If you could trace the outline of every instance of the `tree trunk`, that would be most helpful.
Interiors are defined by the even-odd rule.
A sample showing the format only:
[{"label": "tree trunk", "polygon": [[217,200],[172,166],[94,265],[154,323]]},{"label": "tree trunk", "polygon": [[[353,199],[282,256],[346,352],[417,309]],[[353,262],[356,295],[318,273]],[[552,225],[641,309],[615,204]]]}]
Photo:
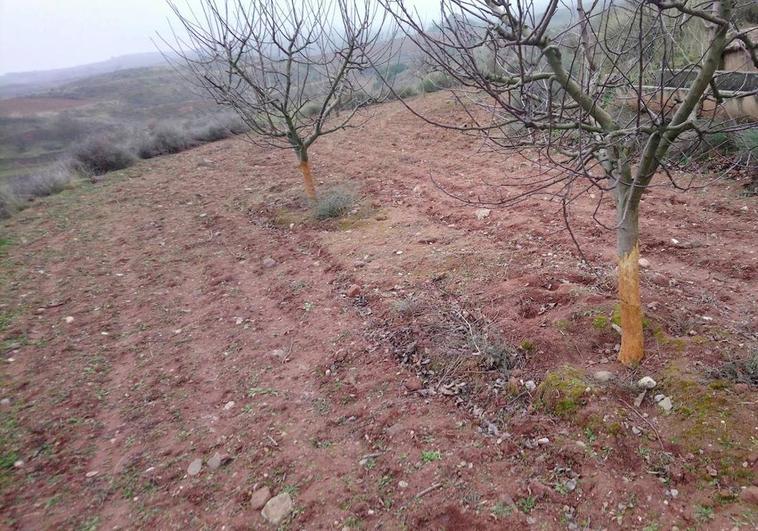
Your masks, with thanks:
[{"label": "tree trunk", "polygon": [[622,335],[621,348],[618,360],[626,366],[637,366],[644,356],[643,319],[641,304],[639,269],[639,201],[632,200],[625,212],[626,201],[618,201],[618,221],[617,238],[619,264],[618,283],[618,290],[620,306]]},{"label": "tree trunk", "polygon": [[299,159],[300,161],[299,168],[303,174],[305,190],[306,194],[310,200],[314,202],[317,200],[317,196],[315,188],[315,183],[313,179],[309,162],[307,152],[303,148],[299,153]]}]

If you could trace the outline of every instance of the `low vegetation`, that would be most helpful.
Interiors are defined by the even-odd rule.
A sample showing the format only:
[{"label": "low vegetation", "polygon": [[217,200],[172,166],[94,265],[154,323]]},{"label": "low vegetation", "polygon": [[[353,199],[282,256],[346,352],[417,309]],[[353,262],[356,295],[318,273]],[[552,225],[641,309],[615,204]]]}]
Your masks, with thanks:
[{"label": "low vegetation", "polygon": [[[81,178],[91,178],[129,167],[140,159],[147,159],[163,155],[177,153],[205,143],[221,140],[248,131],[243,123],[233,115],[223,114],[200,124],[192,123],[166,122],[143,131],[136,129],[126,130],[104,136],[88,136],[68,148],[57,162],[47,168],[28,175],[13,175],[0,182],[0,218],[6,218],[20,210],[34,198],[47,196],[61,191]],[[339,203],[336,196],[331,202],[326,198],[328,208],[334,209]]]}]

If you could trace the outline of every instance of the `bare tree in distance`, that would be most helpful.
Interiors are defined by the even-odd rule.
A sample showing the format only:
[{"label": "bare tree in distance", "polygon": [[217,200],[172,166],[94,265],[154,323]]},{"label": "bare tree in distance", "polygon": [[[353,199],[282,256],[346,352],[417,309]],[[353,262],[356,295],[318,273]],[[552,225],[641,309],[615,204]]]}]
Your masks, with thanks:
[{"label": "bare tree in distance", "polygon": [[[498,186],[497,197],[482,203],[509,206],[539,194],[559,198],[566,227],[576,243],[568,218],[569,207],[580,196],[595,189],[600,195],[593,216],[597,222],[603,196],[611,195],[615,204],[615,230],[617,235],[618,281],[622,336],[619,360],[630,367],[639,363],[644,357],[643,324],[639,272],[639,233],[640,199],[651,186],[672,186],[679,191],[693,186],[693,180],[679,183],[674,171],[680,161],[703,156],[703,143],[713,136],[755,127],[756,123],[738,123],[720,111],[734,98],[755,97],[758,85],[747,86],[749,77],[721,76],[718,71],[726,45],[740,40],[756,65],[756,46],[732,16],[738,0],[576,0],[572,2],[520,0],[441,0],[439,17],[427,24],[407,0],[380,0],[398,22],[406,36],[418,46],[437,70],[456,80],[455,99],[468,115],[468,125],[446,124],[408,108],[432,124],[484,136],[494,147],[542,162],[543,172]],[[687,48],[684,35],[705,35]]]},{"label": "bare tree in distance", "polygon": [[297,155],[306,193],[310,200],[315,201],[317,196],[309,159],[309,148],[321,136],[349,127],[358,110],[380,97],[367,90],[369,80],[373,79],[374,66],[386,64],[392,59],[392,35],[387,33],[387,13],[374,0],[200,0],[199,8],[193,9],[189,2],[181,8],[174,0],[167,0],[183,32],[173,31],[173,42],[164,41],[180,59],[190,81],[209,94],[219,104],[234,109],[250,130],[249,139],[270,146],[293,149]]}]

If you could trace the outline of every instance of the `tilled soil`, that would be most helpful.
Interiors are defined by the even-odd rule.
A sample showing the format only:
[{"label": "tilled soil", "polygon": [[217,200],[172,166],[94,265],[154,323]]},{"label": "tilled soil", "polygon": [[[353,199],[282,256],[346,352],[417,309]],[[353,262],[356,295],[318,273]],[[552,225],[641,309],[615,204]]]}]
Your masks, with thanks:
[{"label": "tilled soil", "polygon": [[[262,487],[292,496],[294,509],[282,526],[293,529],[590,529],[751,528],[757,525],[755,490],[758,444],[755,384],[738,363],[756,354],[756,202],[740,195],[741,183],[727,180],[684,195],[663,185],[647,194],[643,206],[643,298],[646,305],[647,358],[634,372],[614,362],[619,337],[614,328],[614,235],[591,220],[599,194],[588,190],[571,208],[572,229],[591,265],[583,263],[563,223],[560,204],[541,194],[506,210],[493,208],[487,215],[439,189],[478,203],[493,197],[493,185],[540,172],[538,165],[482,149],[477,140],[426,125],[396,103],[372,108],[373,120],[318,141],[311,155],[323,198],[342,193],[356,202],[341,218],[317,221],[305,204],[292,153],[232,139],[141,164],[35,204],[3,226],[0,328],[3,349],[1,502],[4,526],[15,529],[207,528],[258,529],[267,525],[250,497]],[[413,102],[439,119],[461,120],[451,101],[441,95]],[[647,374],[660,383],[637,407],[635,381]],[[584,388],[569,403],[555,380]],[[658,392],[670,397],[675,408],[667,415],[652,399]],[[608,222],[613,209],[603,198],[599,216]],[[216,452],[224,459],[216,470],[207,463]],[[204,461],[198,474],[187,472],[195,459]],[[597,371],[610,371],[614,379],[599,382]]]}]

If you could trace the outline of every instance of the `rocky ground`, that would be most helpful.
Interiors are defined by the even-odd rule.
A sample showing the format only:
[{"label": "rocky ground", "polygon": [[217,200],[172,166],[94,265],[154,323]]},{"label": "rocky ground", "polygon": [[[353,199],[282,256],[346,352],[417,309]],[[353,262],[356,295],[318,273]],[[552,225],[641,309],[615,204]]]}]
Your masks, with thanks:
[{"label": "rocky ground", "polygon": [[[619,340],[614,292],[614,236],[591,219],[598,201],[601,221],[613,215],[606,198],[587,190],[571,211],[572,228],[591,266],[582,262],[562,221],[560,204],[541,194],[506,210],[483,204],[508,179],[539,174],[540,165],[482,149],[477,140],[428,126],[395,104],[372,108],[373,118],[362,126],[319,140],[311,156],[322,196],[321,220],[305,205],[293,155],[232,139],[138,165],[35,204],[2,226],[0,332],[2,342],[0,500],[3,527],[14,529],[208,528],[371,529],[751,529],[758,526],[756,472],[758,461],[755,232],[758,225],[755,200],[741,196],[741,182],[725,181],[683,194],[665,186],[652,189],[643,202],[643,296],[646,307],[647,358],[634,372],[614,362]],[[413,102],[439,119],[461,120],[451,101],[441,95]]]}]

